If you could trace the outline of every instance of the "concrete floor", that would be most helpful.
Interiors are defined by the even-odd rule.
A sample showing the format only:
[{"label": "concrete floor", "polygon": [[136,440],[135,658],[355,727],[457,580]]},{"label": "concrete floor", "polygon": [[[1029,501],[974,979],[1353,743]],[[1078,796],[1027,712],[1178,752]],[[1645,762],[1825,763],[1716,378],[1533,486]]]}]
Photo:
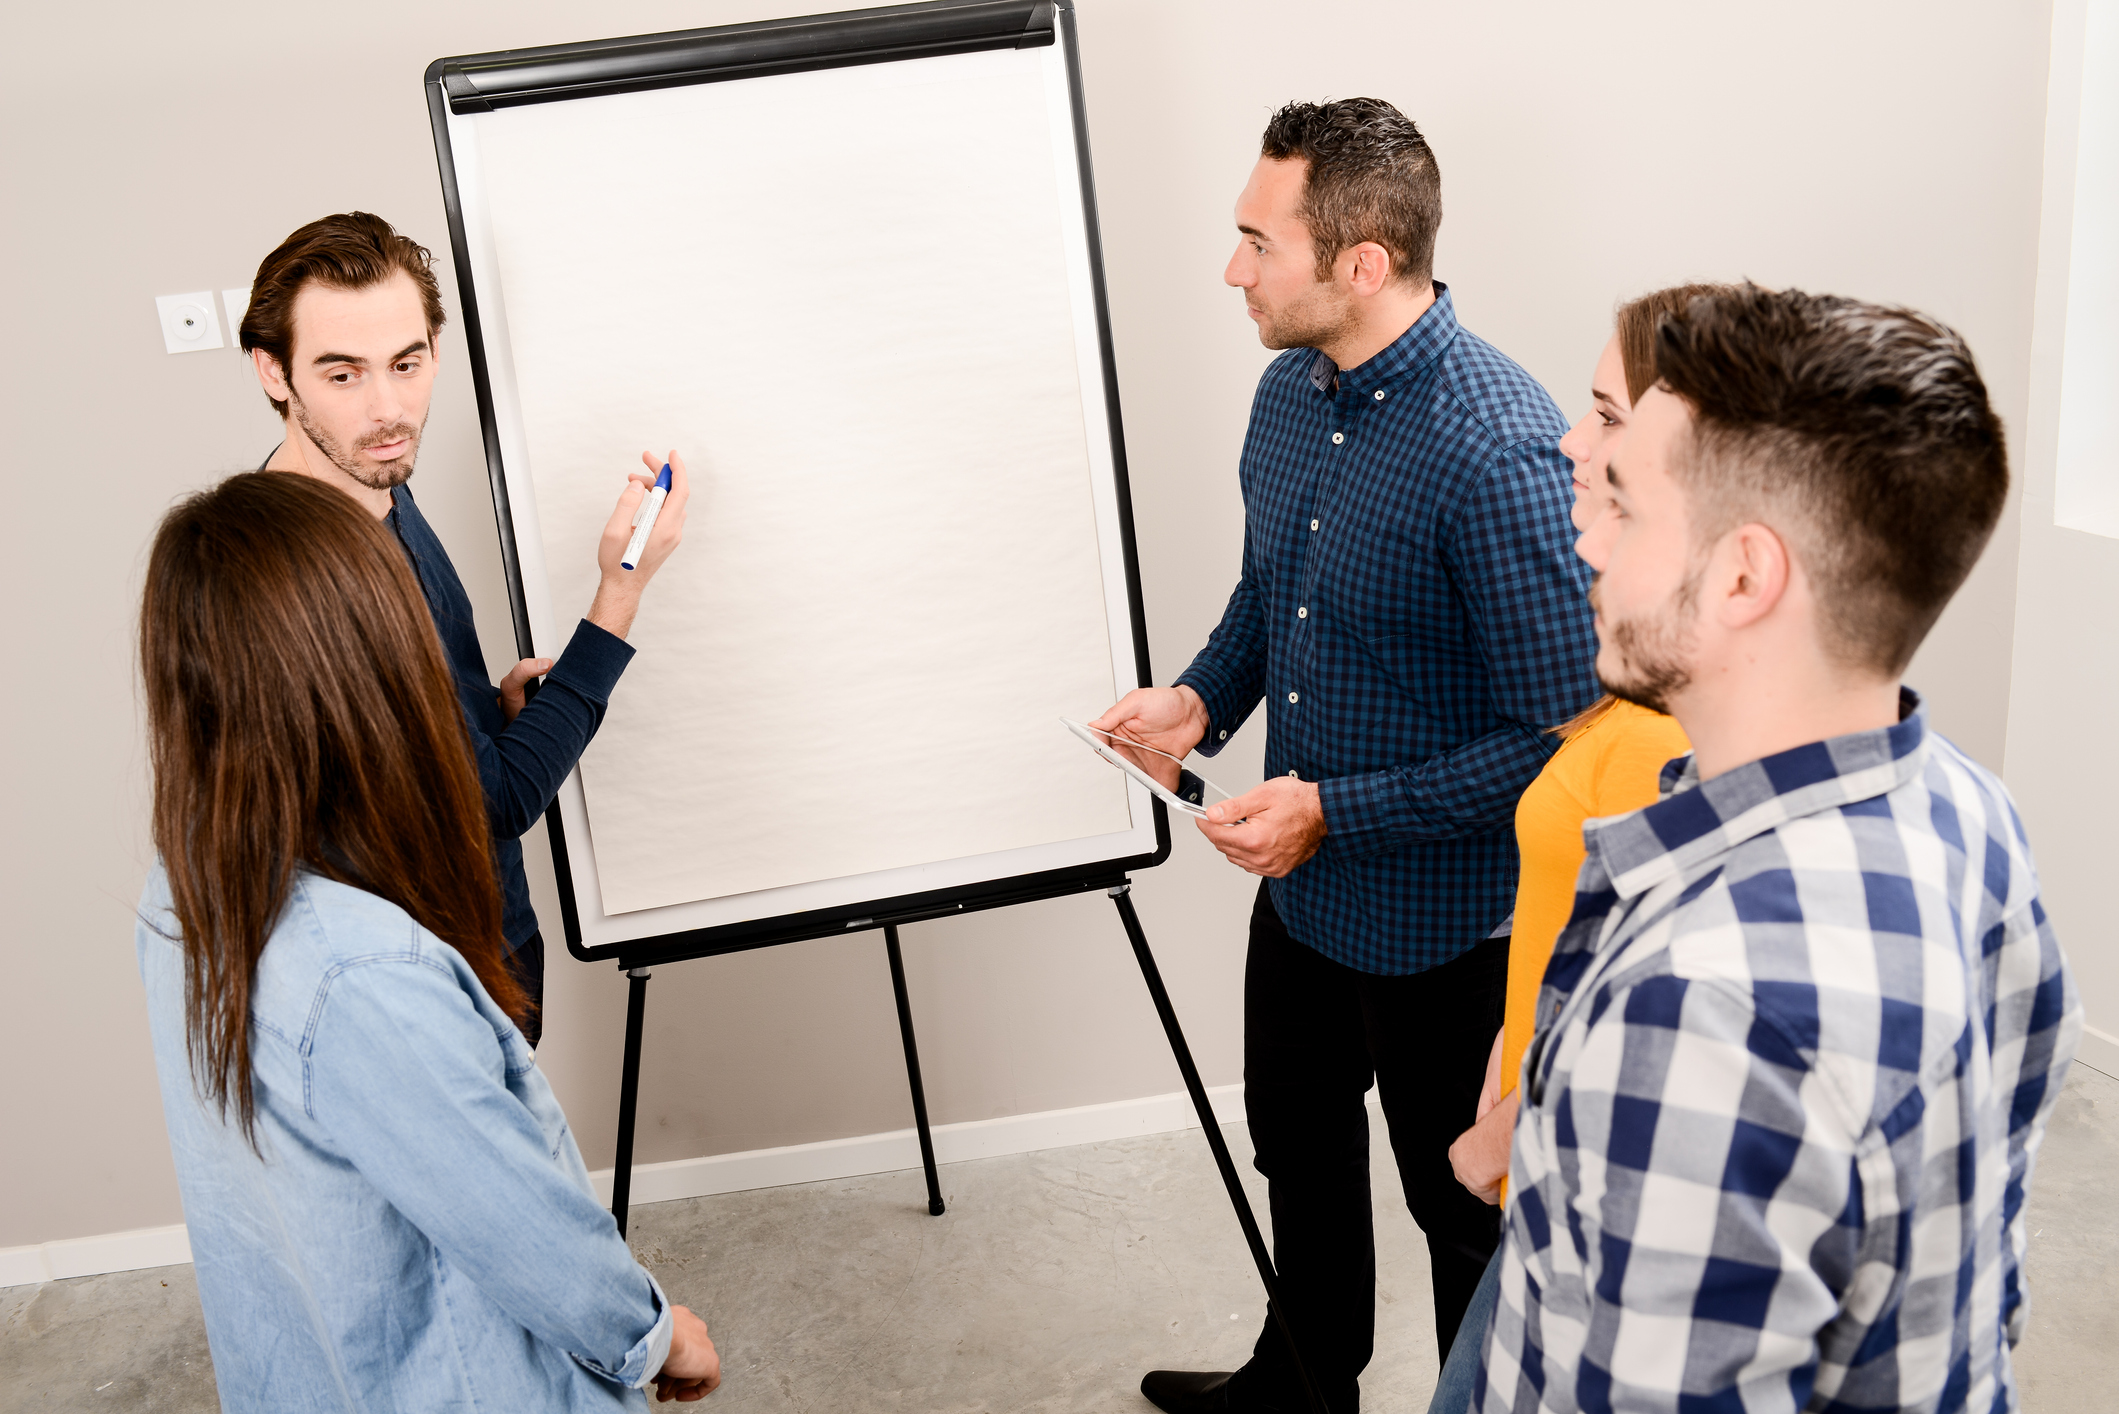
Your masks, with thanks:
[{"label": "concrete floor", "polygon": [[[1136,1390],[1146,1368],[1231,1368],[1245,1357],[1263,1308],[1240,1236],[1199,1134],[1179,1133],[953,1165],[942,1172],[950,1213],[928,1218],[921,1179],[914,1171],[635,1208],[632,1245],[674,1298],[706,1316],[724,1358],[725,1384],[704,1407],[734,1414],[974,1413],[1150,1410]],[[2036,1175],[2030,1210],[2032,1325],[2016,1357],[2024,1408],[2036,1414],[2112,1409],[2119,1381],[2119,1081],[2077,1066],[2060,1101]],[[153,1410],[203,1414],[216,1408],[211,1367],[190,1267],[170,1267],[0,1290],[0,1411]],[[1420,1414],[1436,1372],[1424,1244],[1404,1208],[1391,1165],[1376,1164],[1379,1265],[1378,1348],[1363,1385],[1366,1408],[1388,1414]],[[1249,1156],[1242,1126],[1228,1127],[1240,1163]],[[1262,1182],[1251,1176],[1254,1203],[1263,1211]]]}]

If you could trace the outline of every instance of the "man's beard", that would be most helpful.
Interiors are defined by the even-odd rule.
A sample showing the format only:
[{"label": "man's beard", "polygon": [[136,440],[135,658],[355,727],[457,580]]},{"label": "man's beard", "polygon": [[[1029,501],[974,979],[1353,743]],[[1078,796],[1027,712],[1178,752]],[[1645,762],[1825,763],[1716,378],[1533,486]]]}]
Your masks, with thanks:
[{"label": "man's beard", "polygon": [[1261,341],[1266,347],[1274,349],[1321,348],[1343,334],[1353,322],[1350,298],[1333,298],[1341,292],[1327,282],[1317,282],[1309,291],[1276,311],[1270,312],[1260,326]]},{"label": "man's beard", "polygon": [[[365,435],[348,449],[311,419],[302,400],[290,390],[290,404],[296,421],[310,441],[341,471],[358,483],[371,489],[387,491],[406,482],[413,473],[423,427],[401,422]],[[362,459],[358,454],[367,448],[400,440],[409,439],[405,453],[392,461],[380,463]]]},{"label": "man's beard", "polygon": [[[1612,675],[1597,671],[1602,687],[1613,696],[1668,716],[1671,699],[1692,683],[1692,660],[1698,646],[1690,625],[1702,576],[1698,571],[1688,575],[1661,610],[1621,620],[1607,617],[1606,626],[1618,665]],[[1592,582],[1590,600],[1593,609],[1600,608],[1600,577]]]}]

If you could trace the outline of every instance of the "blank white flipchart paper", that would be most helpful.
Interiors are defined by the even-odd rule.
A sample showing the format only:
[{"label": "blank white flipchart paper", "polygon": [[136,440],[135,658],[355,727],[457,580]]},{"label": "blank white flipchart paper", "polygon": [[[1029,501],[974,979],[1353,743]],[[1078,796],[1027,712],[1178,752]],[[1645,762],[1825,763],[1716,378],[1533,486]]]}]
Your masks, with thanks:
[{"label": "blank white flipchart paper", "polygon": [[[602,915],[669,909],[671,927],[775,914],[851,892],[813,886],[900,870],[910,886],[963,881],[982,871],[920,866],[994,856],[999,877],[1062,842],[1144,836],[1146,804],[1054,720],[1097,714],[1135,679],[1115,513],[1098,505],[1096,477],[1111,478],[1099,377],[1085,256],[1064,238],[1081,222],[1061,56],[1051,47],[864,66],[534,105],[475,116],[454,145],[480,195],[466,233],[498,288],[479,290],[524,576],[540,651],[551,652],[596,592],[596,540],[641,449],[679,448],[692,471],[685,543],[649,585],[631,638],[638,648],[577,775]],[[675,907],[742,896],[733,909]]]}]

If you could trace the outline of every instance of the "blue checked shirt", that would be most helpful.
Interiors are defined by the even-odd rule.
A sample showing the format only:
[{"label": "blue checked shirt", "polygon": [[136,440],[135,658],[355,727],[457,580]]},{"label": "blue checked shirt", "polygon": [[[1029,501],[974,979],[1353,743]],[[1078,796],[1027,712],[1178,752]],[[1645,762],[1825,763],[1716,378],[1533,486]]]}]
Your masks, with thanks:
[{"label": "blue checked shirt", "polygon": [[1318,351],[1292,348],[1269,365],[1257,391],[1239,471],[1247,518],[1241,578],[1208,644],[1176,681],[1199,692],[1212,722],[1198,750],[1213,756],[1263,699],[1269,704],[1265,771],[1319,782],[1327,833],[1316,856],[1270,887],[1275,908],[1295,939],[1363,973],[1403,975],[1443,964],[1483,939],[1509,914],[1518,872],[1512,820],[1518,798],[1558,744],[1547,732],[1596,698],[1587,569],[1572,551],[1570,464],[1557,446],[1567,424],[1545,390],[1508,358],[1458,325],[1449,289],[1438,282],[1436,303],[1396,342],[1357,368],[1340,371]]},{"label": "blue checked shirt", "polygon": [[2018,1407],[2009,1354],[2024,1325],[2024,1199],[2035,1155],[2082,1029],[2082,1008],[2042,906],[2022,825],[2002,784],[1927,727],[1910,693],[1899,724],[1786,751],[1702,783],[1689,756],[1666,767],[1664,800],[1637,813],[1588,822],[1575,914],[1555,947],[1522,1076],[1499,1293],[1473,1407],[1485,1414],[1555,1411],[2008,1411]]}]

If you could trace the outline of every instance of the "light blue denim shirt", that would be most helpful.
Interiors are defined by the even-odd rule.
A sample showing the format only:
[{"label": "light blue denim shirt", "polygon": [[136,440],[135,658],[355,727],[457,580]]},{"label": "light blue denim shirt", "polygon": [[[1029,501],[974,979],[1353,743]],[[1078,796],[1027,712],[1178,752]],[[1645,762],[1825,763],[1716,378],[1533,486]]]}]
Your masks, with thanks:
[{"label": "light blue denim shirt", "polygon": [[641,1390],[668,1356],[670,1307],[596,1200],[567,1122],[518,1029],[490,999],[463,957],[391,903],[350,887],[302,873],[262,955],[253,994],[251,1042],[259,1157],[194,1086],[184,1043],[184,964],[165,874],[158,862],[144,889],[136,935],[164,1103],[222,1407],[229,1411],[595,1410],[646,1407]]}]

